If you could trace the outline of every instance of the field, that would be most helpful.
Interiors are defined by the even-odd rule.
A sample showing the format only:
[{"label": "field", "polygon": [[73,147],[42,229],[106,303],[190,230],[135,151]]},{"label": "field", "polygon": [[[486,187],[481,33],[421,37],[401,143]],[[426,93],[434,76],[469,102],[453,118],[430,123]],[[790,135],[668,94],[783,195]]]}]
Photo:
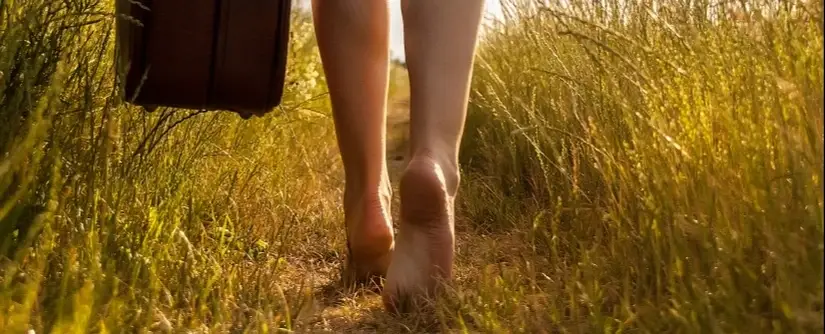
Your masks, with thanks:
[{"label": "field", "polygon": [[[308,13],[294,12],[284,104],[265,117],[244,120],[232,113],[163,109],[151,112],[123,103],[114,69],[114,8],[110,0],[19,0],[0,3],[0,333],[171,332],[294,332],[814,333],[823,331],[823,3],[813,0],[675,1],[507,1],[504,20],[487,31],[479,47],[467,126],[461,152],[462,183],[457,200],[457,278],[437,301],[437,313],[394,317],[384,312],[372,289],[344,290],[337,285],[346,250],[340,202],[343,180],[323,74]],[[406,86],[403,66],[392,67],[389,157],[393,181],[405,163]]]}]

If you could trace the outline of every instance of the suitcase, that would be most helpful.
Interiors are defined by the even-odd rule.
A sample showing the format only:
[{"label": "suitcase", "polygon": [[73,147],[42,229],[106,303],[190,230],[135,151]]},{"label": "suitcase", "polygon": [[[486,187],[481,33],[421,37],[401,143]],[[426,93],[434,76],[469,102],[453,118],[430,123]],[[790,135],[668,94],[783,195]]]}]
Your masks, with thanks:
[{"label": "suitcase", "polygon": [[234,111],[246,119],[253,114],[261,115],[270,111],[281,103],[285,77],[290,22],[291,0],[116,0],[117,26],[117,58],[123,96],[130,103],[151,109],[160,106],[189,109]]}]

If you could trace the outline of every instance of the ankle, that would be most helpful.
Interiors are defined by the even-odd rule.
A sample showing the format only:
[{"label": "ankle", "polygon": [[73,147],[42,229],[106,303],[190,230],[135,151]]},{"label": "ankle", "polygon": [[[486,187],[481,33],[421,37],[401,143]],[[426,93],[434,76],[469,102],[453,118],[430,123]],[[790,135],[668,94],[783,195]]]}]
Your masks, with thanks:
[{"label": "ankle", "polygon": [[389,206],[392,196],[392,189],[388,179],[386,181],[374,182],[369,184],[365,184],[356,182],[346,182],[344,193],[344,206],[347,211],[355,208],[364,209],[370,206],[381,208]]},{"label": "ankle", "polygon": [[344,198],[344,217],[351,254],[358,261],[372,259],[384,255],[393,245],[392,221],[390,209],[391,188],[382,184],[370,186],[358,186],[350,185],[346,186]]}]

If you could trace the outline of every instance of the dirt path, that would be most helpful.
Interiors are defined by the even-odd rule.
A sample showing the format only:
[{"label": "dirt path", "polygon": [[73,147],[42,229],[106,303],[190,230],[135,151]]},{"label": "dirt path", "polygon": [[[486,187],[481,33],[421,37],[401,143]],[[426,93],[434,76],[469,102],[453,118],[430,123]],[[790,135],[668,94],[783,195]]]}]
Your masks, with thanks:
[{"label": "dirt path", "polygon": [[[299,272],[295,276],[315,277],[312,300],[306,308],[300,312],[298,328],[298,332],[315,333],[323,332],[334,333],[404,333],[433,332],[438,330],[433,322],[414,317],[400,318],[391,316],[384,311],[378,291],[365,288],[352,292],[345,292],[338,284],[339,264],[326,263],[305,268],[303,273]],[[409,122],[408,100],[402,99],[390,103],[387,122],[388,132],[387,157],[393,187],[397,194],[397,181],[407,162],[407,129]],[[393,215],[397,218],[399,204],[397,196],[394,196]],[[306,262],[304,258],[299,262]]]},{"label": "dirt path", "polygon": [[[440,332],[439,322],[432,318],[425,318],[420,315],[413,315],[405,317],[394,317],[385,312],[376,289],[363,289],[352,292],[345,292],[338,283],[341,264],[338,260],[308,259],[295,259],[295,263],[302,263],[297,270],[288,276],[295,277],[296,282],[309,277],[313,280],[306,305],[298,313],[297,331],[304,333],[427,333]],[[484,235],[469,230],[459,220],[456,225],[457,239],[457,251],[455,272],[455,282],[460,286],[467,287],[476,284],[480,268],[493,264],[504,263],[515,254],[521,253],[513,248],[519,243],[514,236]],[[398,179],[407,162],[407,145],[409,118],[409,101],[405,98],[391,103],[388,115],[388,135],[387,156],[391,181],[397,194]],[[394,217],[398,217],[399,200],[395,195],[392,208]]]}]

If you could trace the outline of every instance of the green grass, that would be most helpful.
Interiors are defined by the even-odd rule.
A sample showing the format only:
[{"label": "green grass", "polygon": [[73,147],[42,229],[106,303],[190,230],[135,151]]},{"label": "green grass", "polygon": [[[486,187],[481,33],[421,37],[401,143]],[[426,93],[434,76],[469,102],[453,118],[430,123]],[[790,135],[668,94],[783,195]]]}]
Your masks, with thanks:
[{"label": "green grass", "polygon": [[[705,2],[688,3],[662,1],[658,12],[641,4],[627,4],[619,14],[583,4],[572,8],[520,6],[518,22],[489,35],[481,49],[468,132],[462,149],[466,176],[461,203],[464,215],[477,228],[498,231],[519,231],[530,246],[529,256],[509,263],[518,274],[495,287],[483,286],[470,291],[488,302],[473,304],[461,297],[463,315],[482,320],[491,330],[498,326],[526,328],[552,323],[593,332],[638,329],[656,332],[799,332],[822,330],[823,210],[823,63],[821,3],[747,1],[729,4],[725,12]],[[518,300],[532,295],[542,301],[535,305],[491,303],[515,294]],[[768,18],[742,6],[770,11]],[[606,2],[607,8],[618,8],[620,3]]]},{"label": "green grass", "polygon": [[304,241],[337,245],[344,241],[334,234],[314,236],[311,229],[336,229],[339,176],[328,172],[337,162],[330,119],[309,19],[306,15],[294,17],[288,85],[290,91],[282,107],[266,118],[244,121],[232,113],[197,114],[184,110],[159,110],[151,114],[120,102],[113,70],[113,7],[109,1],[45,1],[4,2],[0,8],[4,18],[0,59],[4,157],[0,175],[3,260],[0,294],[0,332],[19,332],[28,328],[52,332],[118,331],[169,326],[224,331],[232,329],[289,326],[292,316],[287,305],[301,305],[302,291],[278,291],[286,255],[296,253],[294,235],[300,235]]},{"label": "green grass", "polygon": [[[457,281],[440,301],[437,324],[385,316],[369,293],[319,311],[316,291],[335,277],[345,250],[340,206],[342,178],[323,76],[308,14],[295,14],[285,103],[266,117],[245,121],[231,113],[160,109],[153,113],[121,103],[113,70],[114,38],[112,4],[108,0],[0,1],[0,332],[232,332],[273,332],[277,329],[352,331],[566,332],[801,333],[823,331],[823,31],[822,2],[746,0],[728,3],[664,1],[580,3],[572,7],[523,1],[509,3],[507,23],[487,32],[480,46],[462,155],[463,178],[459,198]],[[403,95],[407,86],[393,84],[394,95]]]}]

